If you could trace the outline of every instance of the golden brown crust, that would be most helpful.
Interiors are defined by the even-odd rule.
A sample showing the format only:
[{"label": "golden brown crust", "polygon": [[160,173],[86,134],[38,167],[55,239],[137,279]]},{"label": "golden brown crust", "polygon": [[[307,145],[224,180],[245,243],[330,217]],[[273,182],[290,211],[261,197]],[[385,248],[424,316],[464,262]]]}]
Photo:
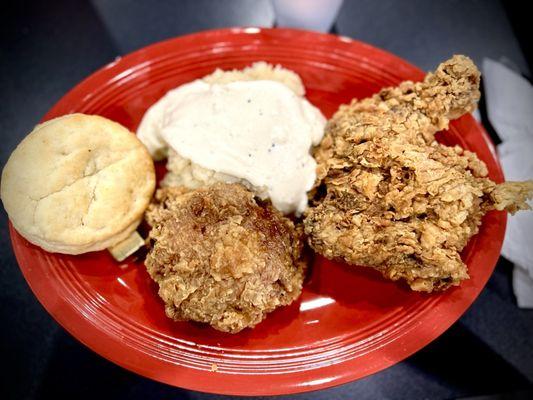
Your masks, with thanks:
[{"label": "golden brown crust", "polygon": [[527,181],[525,182],[505,182],[496,186],[490,194],[491,200],[495,209],[498,210],[505,210],[512,214],[513,214],[520,210],[527,210],[531,208],[527,202],[527,200],[533,198],[533,181]]},{"label": "golden brown crust", "polygon": [[447,128],[450,120],[474,109],[479,96],[479,72],[471,60],[463,56],[454,56],[419,83],[405,82],[394,88],[383,89],[379,94],[341,107],[328,124],[325,137],[315,153],[318,164],[318,182],[305,221],[305,230],[312,248],[329,258],[342,259],[350,264],[374,267],[391,280],[405,279],[412,289],[429,292],[446,288],[468,278],[467,269],[459,254],[470,238],[476,233],[486,210],[499,207],[513,210],[524,207],[529,188],[520,184],[513,192],[507,184],[498,186],[487,178],[487,168],[474,154],[457,147],[448,147],[437,143],[433,137],[437,131]]},{"label": "golden brown crust", "polygon": [[305,264],[302,259],[302,230],[269,205],[258,205],[254,199],[253,194],[240,185],[217,183],[210,187],[189,191],[183,188],[165,188],[157,191],[156,200],[147,210],[146,219],[152,228],[149,235],[151,249],[145,262],[149,274],[159,285],[159,294],[164,301],[167,316],[175,320],[191,320],[207,323],[218,330],[235,333],[247,327],[252,327],[263,320],[267,313],[280,306],[289,304],[299,296],[304,278]]}]

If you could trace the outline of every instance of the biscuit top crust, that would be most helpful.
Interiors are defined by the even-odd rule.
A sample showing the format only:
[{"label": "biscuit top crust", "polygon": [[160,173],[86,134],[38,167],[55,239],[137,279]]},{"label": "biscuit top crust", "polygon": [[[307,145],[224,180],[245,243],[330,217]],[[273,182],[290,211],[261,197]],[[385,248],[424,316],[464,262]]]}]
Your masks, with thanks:
[{"label": "biscuit top crust", "polygon": [[71,114],[51,120],[37,126],[17,147],[10,157],[3,171],[0,192],[6,210],[15,228],[30,241],[46,249],[55,247],[84,246],[106,240],[123,231],[140,219],[151,198],[155,188],[155,175],[153,163],[145,147],[129,130],[117,123],[96,115]]}]

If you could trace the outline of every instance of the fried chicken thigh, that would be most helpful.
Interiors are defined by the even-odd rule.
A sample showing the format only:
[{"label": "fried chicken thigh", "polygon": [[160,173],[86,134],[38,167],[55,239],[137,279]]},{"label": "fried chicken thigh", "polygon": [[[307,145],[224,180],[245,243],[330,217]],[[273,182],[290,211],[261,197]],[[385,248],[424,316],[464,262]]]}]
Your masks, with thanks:
[{"label": "fried chicken thigh", "polygon": [[448,128],[449,121],[474,110],[480,95],[479,89],[480,73],[470,59],[463,56],[454,56],[425,77],[423,82],[403,82],[397,87],[384,89],[372,97],[342,106],[328,123],[324,139],[315,150],[318,178],[304,222],[310,245],[314,250],[328,258],[343,260],[349,264],[373,267],[392,280],[404,279],[413,290],[430,292],[445,289],[468,278],[467,268],[461,259],[460,252],[478,231],[483,214],[492,209],[514,212],[528,207],[526,201],[533,191],[533,182],[496,184],[487,178],[487,167],[473,153],[458,147],[449,147],[435,142],[435,132]]},{"label": "fried chicken thigh", "polygon": [[303,232],[270,205],[257,204],[252,193],[239,184],[226,184],[218,183],[209,187],[190,191],[183,188],[165,188],[157,191],[155,202],[150,206],[146,214],[147,221],[152,228],[149,235],[150,249],[145,262],[149,274],[159,285],[159,295],[163,299],[167,316],[175,320],[190,320],[207,323],[221,331],[235,333],[247,327],[253,327],[264,319],[267,313],[280,306],[288,305],[300,295],[306,266],[302,258]]}]

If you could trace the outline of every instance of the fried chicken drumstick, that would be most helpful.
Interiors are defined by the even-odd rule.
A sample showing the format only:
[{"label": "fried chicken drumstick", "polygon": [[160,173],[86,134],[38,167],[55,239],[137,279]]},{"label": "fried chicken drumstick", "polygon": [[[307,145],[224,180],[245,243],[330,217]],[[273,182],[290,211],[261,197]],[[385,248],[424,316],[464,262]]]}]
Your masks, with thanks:
[{"label": "fried chicken drumstick", "polygon": [[529,208],[526,201],[533,194],[533,182],[509,182],[498,185],[488,179],[486,166],[475,154],[459,147],[448,147],[435,141],[435,133],[448,127],[449,121],[474,110],[480,95],[479,88],[480,74],[471,60],[463,56],[454,56],[425,77],[423,82],[403,82],[397,87],[384,89],[372,97],[342,106],[327,124],[325,137],[314,153],[318,164],[316,185],[304,223],[311,248],[328,258],[344,260],[349,264],[373,267],[392,280],[404,279],[413,290],[430,292],[445,289],[468,278],[467,266],[461,261],[460,252],[477,232],[483,215],[491,209],[512,211]]}]

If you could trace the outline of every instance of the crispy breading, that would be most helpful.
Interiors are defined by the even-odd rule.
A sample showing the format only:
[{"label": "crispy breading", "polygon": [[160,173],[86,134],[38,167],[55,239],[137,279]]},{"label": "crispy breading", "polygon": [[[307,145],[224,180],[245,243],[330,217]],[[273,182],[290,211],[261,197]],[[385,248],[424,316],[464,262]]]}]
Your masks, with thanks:
[{"label": "crispy breading", "polygon": [[150,247],[145,264],[150,275],[159,285],[159,295],[163,299],[167,316],[175,320],[191,320],[207,323],[221,331],[236,333],[247,327],[253,327],[264,319],[267,313],[280,306],[288,305],[300,295],[305,272],[305,263],[302,258],[303,231],[269,204],[258,204],[252,193],[239,184],[228,184],[218,183],[209,187],[190,191],[183,188],[165,188],[157,191],[155,202],[150,206],[146,214],[147,221],[152,228],[149,235]]},{"label": "crispy breading", "polygon": [[457,147],[447,147],[435,141],[434,133],[448,127],[449,121],[475,109],[479,96],[480,73],[470,59],[463,56],[454,56],[419,83],[404,82],[397,87],[384,89],[374,96],[342,106],[328,123],[323,141],[315,151],[318,179],[312,197],[312,205],[306,213],[305,230],[313,249],[328,258],[345,260],[349,264],[373,267],[391,280],[405,279],[413,290],[424,291],[441,290],[468,278],[467,268],[458,254],[478,231],[482,216],[490,209],[514,211],[528,208],[525,200],[532,195],[533,182],[497,184],[487,178],[487,167],[475,154]]}]

